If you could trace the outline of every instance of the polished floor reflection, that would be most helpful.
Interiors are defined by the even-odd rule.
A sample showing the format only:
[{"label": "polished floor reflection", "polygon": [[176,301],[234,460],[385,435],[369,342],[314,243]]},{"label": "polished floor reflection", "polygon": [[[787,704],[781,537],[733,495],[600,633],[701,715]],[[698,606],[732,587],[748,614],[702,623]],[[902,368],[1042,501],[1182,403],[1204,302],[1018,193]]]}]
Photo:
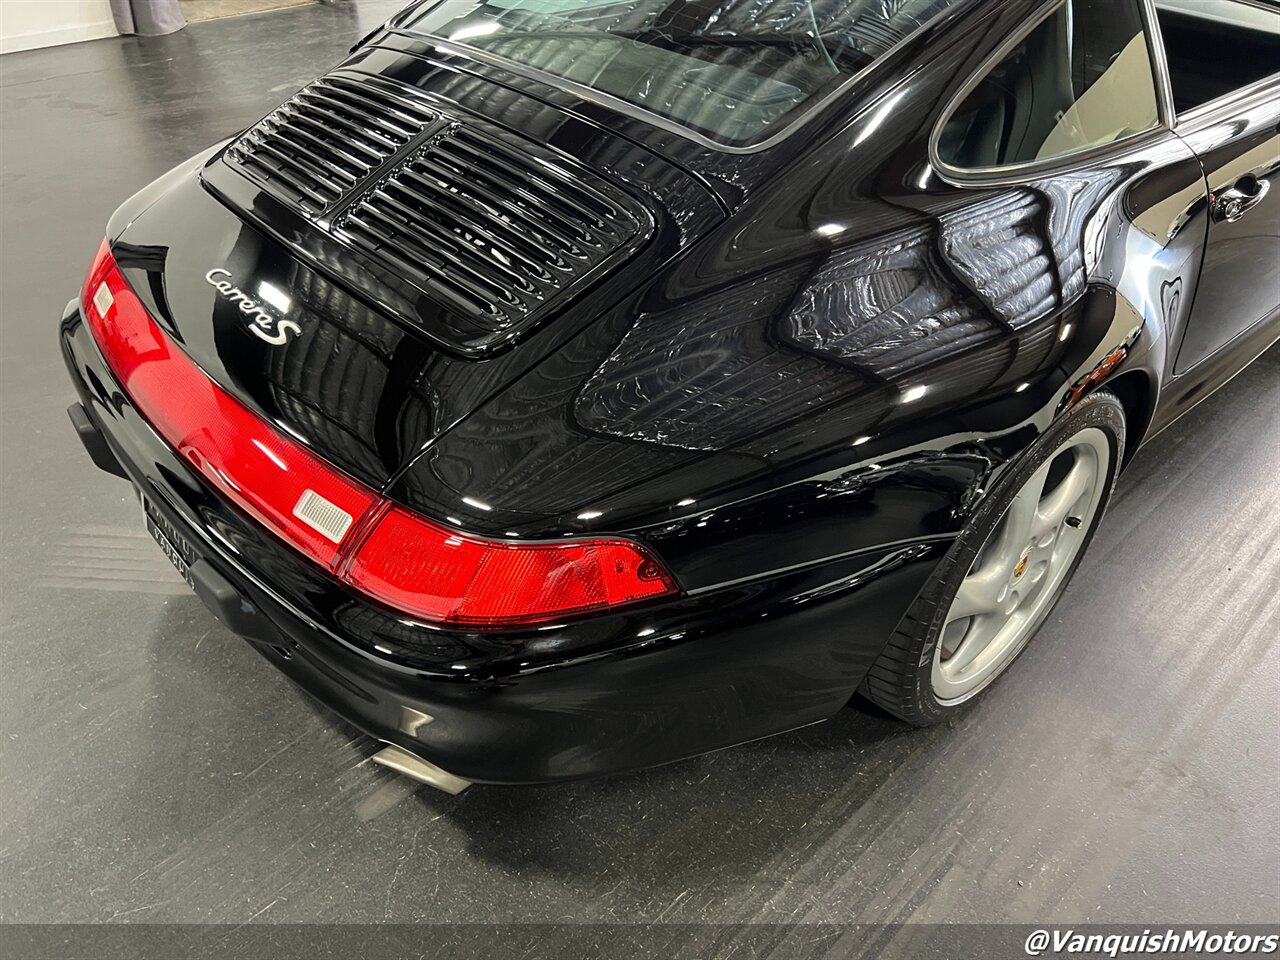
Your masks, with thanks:
[{"label": "polished floor reflection", "polygon": [[137,503],[123,484],[93,470],[65,420],[71,392],[54,345],[57,312],[76,289],[116,202],[187,155],[254,120],[329,65],[396,4],[343,2],[200,24],[168,39],[102,41],[0,58],[3,200],[0,376],[2,591],[0,698],[0,917],[26,921],[558,921],[617,923],[1046,920],[1268,921],[1279,915],[1276,771],[1280,770],[1280,488],[1280,349],[1272,351],[1145,449],[1127,473],[1084,569],[1025,658],[980,706],[950,727],[917,733],[857,705],[820,727],[647,773],[548,789],[476,788],[450,798],[371,765],[372,743],[318,709],[243,643],[218,628],[145,536]]},{"label": "polished floor reflection", "polygon": [[181,10],[189,22],[193,23],[259,13],[315,2],[317,0],[181,0]]}]

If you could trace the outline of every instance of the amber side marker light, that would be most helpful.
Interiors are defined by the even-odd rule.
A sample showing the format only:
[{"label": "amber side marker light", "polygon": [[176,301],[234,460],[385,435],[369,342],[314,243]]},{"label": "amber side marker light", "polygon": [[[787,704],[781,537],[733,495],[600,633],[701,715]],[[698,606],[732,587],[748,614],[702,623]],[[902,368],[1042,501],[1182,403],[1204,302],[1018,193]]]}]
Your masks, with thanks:
[{"label": "amber side marker light", "polygon": [[678,594],[674,579],[643,546],[621,538],[568,538],[548,544],[490,540],[445,527],[389,501],[288,438],[213,381],[163,331],[129,287],[104,240],[86,280],[80,302],[89,327],[103,355],[127,395],[153,428],[216,490],[296,550],[368,596],[398,610],[440,624],[483,629],[520,627]]},{"label": "amber side marker light", "polygon": [[1071,387],[1064,396],[1059,409],[1073,406],[1081,400],[1096,386],[1100,383],[1127,357],[1128,349],[1127,345],[1122,345],[1109,353],[1099,361],[1091,371],[1075,383]]}]

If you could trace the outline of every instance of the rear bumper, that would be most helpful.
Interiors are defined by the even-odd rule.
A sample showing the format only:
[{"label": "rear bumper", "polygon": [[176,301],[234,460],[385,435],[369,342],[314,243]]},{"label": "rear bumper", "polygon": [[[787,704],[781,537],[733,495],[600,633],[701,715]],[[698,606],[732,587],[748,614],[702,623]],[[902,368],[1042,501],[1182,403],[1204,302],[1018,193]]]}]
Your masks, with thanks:
[{"label": "rear bumper", "polygon": [[61,348],[79,398],[71,417],[96,464],[126,477],[199,558],[191,573],[196,592],[215,614],[315,698],[377,739],[399,746],[458,776],[477,782],[521,783],[577,778],[653,765],[758,738],[830,717],[845,704],[947,545],[934,543],[865,552],[838,562],[626,612],[516,633],[461,633],[414,621],[364,600],[287,548],[210,491],[138,414],[110,375],[73,301],[61,321]]}]

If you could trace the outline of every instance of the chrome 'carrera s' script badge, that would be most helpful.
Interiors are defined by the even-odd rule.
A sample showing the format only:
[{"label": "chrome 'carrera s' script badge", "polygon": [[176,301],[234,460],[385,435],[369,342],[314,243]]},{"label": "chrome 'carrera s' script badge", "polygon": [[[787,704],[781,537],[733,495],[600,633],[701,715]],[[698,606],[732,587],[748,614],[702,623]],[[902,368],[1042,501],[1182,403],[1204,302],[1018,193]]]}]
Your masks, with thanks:
[{"label": "chrome 'carrera s' script badge", "polygon": [[[281,345],[287,342],[290,336],[301,334],[302,328],[294,321],[277,317],[263,305],[233,283],[230,272],[223,268],[215,268],[206,273],[205,280],[238,309],[245,319],[247,330],[262,340],[273,345]],[[263,284],[263,298],[270,300],[269,291],[285,301],[282,306],[287,308],[288,301],[283,294]]]}]

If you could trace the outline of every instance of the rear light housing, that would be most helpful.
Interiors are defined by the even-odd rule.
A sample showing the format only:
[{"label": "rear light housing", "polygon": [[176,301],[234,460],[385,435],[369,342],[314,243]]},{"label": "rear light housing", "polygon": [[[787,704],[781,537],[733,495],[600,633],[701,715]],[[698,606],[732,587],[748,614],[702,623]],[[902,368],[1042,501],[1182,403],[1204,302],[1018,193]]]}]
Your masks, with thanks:
[{"label": "rear light housing", "polygon": [[[104,241],[82,292],[82,308],[102,353],[124,389],[159,434],[218,491],[310,559],[333,570],[355,522],[379,500],[375,492],[331,468],[299,444],[288,439],[212,381],[159,327],[123,278]],[[328,524],[314,522],[313,512],[298,516],[299,508],[314,503],[317,496],[331,505]]]},{"label": "rear light housing", "polygon": [[675,593],[674,584],[659,564],[638,545],[621,539],[567,539],[563,542],[527,543],[493,541],[450,530],[397,506],[387,511],[359,547],[343,579],[369,595],[382,598],[395,607],[437,622],[488,627],[510,622],[530,623],[608,608]]},{"label": "rear light housing", "polygon": [[134,404],[156,431],[215,489],[296,550],[373,599],[431,622],[474,629],[514,628],[674,595],[679,589],[660,563],[641,545],[619,538],[575,538],[543,543],[492,540],[445,527],[394,504],[287,437],[213,381],[163,331],[129,287],[104,240],[84,284],[80,306],[105,360]]}]

